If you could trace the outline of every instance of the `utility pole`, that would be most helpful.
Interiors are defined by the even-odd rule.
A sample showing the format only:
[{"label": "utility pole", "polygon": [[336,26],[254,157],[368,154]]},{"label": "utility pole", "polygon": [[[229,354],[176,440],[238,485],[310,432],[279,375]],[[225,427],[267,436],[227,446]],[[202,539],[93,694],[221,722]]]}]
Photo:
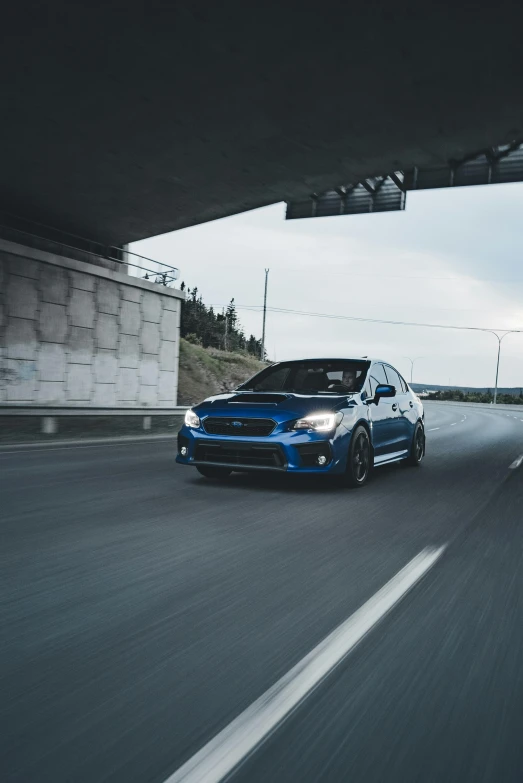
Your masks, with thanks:
[{"label": "utility pole", "polygon": [[266,318],[267,296],[267,290],[269,269],[267,267],[265,270],[264,303],[263,308],[263,325],[262,329],[261,352],[260,358],[263,362],[265,359],[265,336]]},{"label": "utility pole", "polygon": [[228,352],[228,314],[227,310],[224,311],[225,320],[225,324],[224,343],[224,350]]}]

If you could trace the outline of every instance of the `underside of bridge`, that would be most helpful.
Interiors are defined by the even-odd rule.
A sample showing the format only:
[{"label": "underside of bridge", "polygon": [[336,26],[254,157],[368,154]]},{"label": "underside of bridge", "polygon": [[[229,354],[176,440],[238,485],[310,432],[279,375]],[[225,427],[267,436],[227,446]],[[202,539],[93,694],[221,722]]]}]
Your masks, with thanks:
[{"label": "underside of bridge", "polygon": [[125,3],[20,3],[2,19],[0,58],[4,79],[2,101],[0,206],[6,223],[13,214],[110,244],[121,244],[283,200],[299,202],[316,193],[378,175],[446,164],[481,150],[523,138],[521,7],[515,2],[462,3],[378,2],[183,2],[147,5],[129,0]]}]

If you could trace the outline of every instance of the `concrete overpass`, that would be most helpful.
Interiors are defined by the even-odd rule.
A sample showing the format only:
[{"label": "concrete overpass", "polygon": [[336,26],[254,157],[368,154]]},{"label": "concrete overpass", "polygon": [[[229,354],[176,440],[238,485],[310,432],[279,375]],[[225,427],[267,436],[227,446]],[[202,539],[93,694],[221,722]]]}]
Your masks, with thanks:
[{"label": "concrete overpass", "polygon": [[123,5],[56,2],[50,5],[21,2],[2,19],[0,62],[5,78],[2,97],[0,206],[7,212],[116,245],[283,200],[299,200],[336,186],[414,166],[440,165],[486,147],[523,137],[521,5],[508,0],[493,3],[345,2],[308,3],[298,2],[180,2],[148,7],[131,0]]}]

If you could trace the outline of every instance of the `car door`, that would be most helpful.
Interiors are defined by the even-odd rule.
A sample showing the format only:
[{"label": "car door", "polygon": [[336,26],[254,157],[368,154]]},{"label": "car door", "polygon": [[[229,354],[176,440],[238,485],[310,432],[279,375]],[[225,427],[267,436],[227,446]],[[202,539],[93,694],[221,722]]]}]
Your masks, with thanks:
[{"label": "car door", "polygon": [[[376,458],[383,457],[396,451],[401,451],[397,444],[401,439],[400,433],[401,425],[399,419],[399,411],[396,398],[381,398],[378,404],[371,404],[369,408],[373,429],[373,445]],[[369,375],[372,396],[378,384],[389,384],[383,365],[375,362],[370,368]]]},{"label": "car door", "polygon": [[396,370],[389,365],[384,365],[385,372],[387,376],[389,384],[395,386],[396,390],[396,396],[393,400],[397,403],[398,409],[397,411],[398,415],[396,433],[395,447],[392,451],[400,451],[410,449],[413,433],[412,425],[410,420],[412,411],[409,404],[410,400],[410,395],[406,393],[406,386]]}]

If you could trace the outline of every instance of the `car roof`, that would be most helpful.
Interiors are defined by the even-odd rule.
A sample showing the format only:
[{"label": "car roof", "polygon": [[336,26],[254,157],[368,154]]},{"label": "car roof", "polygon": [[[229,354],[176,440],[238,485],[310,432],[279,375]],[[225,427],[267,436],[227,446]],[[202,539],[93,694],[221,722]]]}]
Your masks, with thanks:
[{"label": "car roof", "polygon": [[[395,369],[393,364],[388,360],[372,357],[315,357],[313,358],[305,358],[290,360],[286,360],[275,362],[268,366],[275,366],[279,364],[286,364],[306,362],[335,362],[339,361],[348,362],[352,362],[372,365],[378,363],[382,363]],[[400,371],[396,370],[401,377],[403,377]]]},{"label": "car roof", "polygon": [[386,364],[391,364],[387,360],[372,358],[374,357],[309,357],[305,358],[284,360],[275,362],[272,364],[283,364],[307,362],[334,362],[339,361],[369,363],[382,362]]}]

